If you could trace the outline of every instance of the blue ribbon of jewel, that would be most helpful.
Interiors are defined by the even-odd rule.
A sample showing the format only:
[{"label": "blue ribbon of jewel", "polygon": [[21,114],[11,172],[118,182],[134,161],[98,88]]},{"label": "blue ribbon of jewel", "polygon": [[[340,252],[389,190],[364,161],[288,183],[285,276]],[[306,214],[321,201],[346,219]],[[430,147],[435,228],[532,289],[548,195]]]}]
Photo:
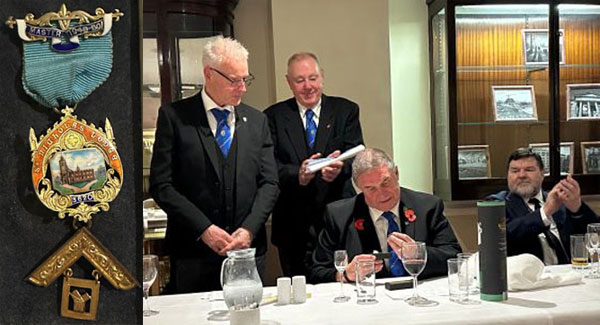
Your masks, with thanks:
[{"label": "blue ribbon of jewel", "polygon": [[72,107],[85,98],[108,78],[112,69],[113,53],[112,36],[111,32],[102,37],[80,38],[78,44],[67,41],[63,42],[63,37],[67,39],[80,35],[102,30],[104,25],[102,19],[92,23],[72,26],[66,31],[61,31],[57,28],[28,26],[28,33],[38,36],[51,37],[61,37],[61,42],[50,47],[44,42],[24,42],[22,83],[26,93],[43,106],[54,108],[68,106]]}]

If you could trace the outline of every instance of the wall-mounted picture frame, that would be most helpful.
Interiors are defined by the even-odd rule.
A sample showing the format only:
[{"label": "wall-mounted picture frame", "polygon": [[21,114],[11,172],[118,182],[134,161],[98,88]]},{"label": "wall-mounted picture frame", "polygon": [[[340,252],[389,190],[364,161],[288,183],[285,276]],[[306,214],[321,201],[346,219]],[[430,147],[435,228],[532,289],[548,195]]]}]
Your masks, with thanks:
[{"label": "wall-mounted picture frame", "polygon": [[583,174],[600,174],[600,141],[593,141],[589,142],[581,142],[581,145]]},{"label": "wall-mounted picture frame", "polygon": [[491,177],[490,154],[488,145],[465,145],[461,146],[458,146],[458,160],[459,178],[460,180],[473,179],[485,179]]},{"label": "wall-mounted picture frame", "polygon": [[596,83],[592,84],[567,84],[567,120],[577,120],[600,119],[600,83]]},{"label": "wall-mounted picture frame", "polygon": [[[560,174],[562,175],[573,174],[574,161],[573,157],[574,153],[574,142],[560,142]],[[549,156],[549,143],[533,143],[528,146],[536,153],[540,155],[544,164],[544,174],[549,176],[550,172],[549,167],[550,163]]]},{"label": "wall-mounted picture frame", "polygon": [[516,85],[514,86],[492,86],[494,114],[494,118],[496,122],[507,121],[538,121],[537,109],[535,100],[534,87],[531,85]]},{"label": "wall-mounted picture frame", "polygon": [[[548,29],[521,29],[522,36],[522,40],[524,60],[525,65],[547,65],[549,61],[549,34]],[[565,64],[564,35],[564,29],[560,29],[559,44],[560,48],[559,53],[559,60],[560,64]]]}]

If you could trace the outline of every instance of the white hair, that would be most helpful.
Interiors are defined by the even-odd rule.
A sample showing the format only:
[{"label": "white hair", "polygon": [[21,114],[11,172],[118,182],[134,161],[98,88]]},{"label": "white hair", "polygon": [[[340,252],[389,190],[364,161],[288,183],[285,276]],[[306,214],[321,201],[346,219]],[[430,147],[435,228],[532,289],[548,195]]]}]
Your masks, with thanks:
[{"label": "white hair", "polygon": [[205,45],[203,51],[202,62],[204,66],[215,67],[224,61],[229,60],[239,61],[244,60],[248,60],[249,53],[245,47],[240,42],[229,37],[225,38],[219,35]]},{"label": "white hair", "polygon": [[390,172],[393,172],[395,165],[392,159],[382,150],[374,148],[366,148],[365,150],[357,154],[352,164],[352,178],[355,184],[358,184],[358,179],[360,175],[364,172],[383,165],[387,167]]}]

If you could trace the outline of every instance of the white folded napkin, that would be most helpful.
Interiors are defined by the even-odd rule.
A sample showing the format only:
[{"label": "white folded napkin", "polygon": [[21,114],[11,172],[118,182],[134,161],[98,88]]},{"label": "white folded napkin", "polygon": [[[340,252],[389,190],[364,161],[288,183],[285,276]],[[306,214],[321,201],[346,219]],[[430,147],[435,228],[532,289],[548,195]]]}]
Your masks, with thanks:
[{"label": "white folded napkin", "polygon": [[542,261],[532,254],[520,254],[522,255],[512,256],[507,258],[507,271],[508,291],[514,291],[527,290],[554,287],[581,283],[582,276],[579,272],[573,271],[562,273],[543,273],[544,269],[544,265]]}]

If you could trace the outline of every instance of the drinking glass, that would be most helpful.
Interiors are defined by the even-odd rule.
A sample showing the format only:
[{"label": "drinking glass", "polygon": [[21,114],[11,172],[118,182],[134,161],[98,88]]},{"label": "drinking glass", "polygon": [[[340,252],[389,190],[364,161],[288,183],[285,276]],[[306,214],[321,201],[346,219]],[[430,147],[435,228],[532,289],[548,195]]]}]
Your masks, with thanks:
[{"label": "drinking glass", "polygon": [[372,304],[377,303],[376,296],[376,281],[375,260],[360,260],[355,263],[355,275],[357,298],[357,304],[361,305]]},{"label": "drinking glass", "polygon": [[147,317],[159,314],[159,311],[153,310],[150,307],[148,299],[149,291],[150,288],[156,279],[158,274],[158,257],[155,255],[143,255],[143,289],[145,301],[145,307],[143,311],[143,316]]},{"label": "drinking glass", "polygon": [[450,258],[447,261],[448,275],[449,300],[458,303],[462,303],[468,296],[468,292],[466,287],[467,280],[465,275],[462,267],[465,260],[461,258]]},{"label": "drinking glass", "polygon": [[344,295],[343,286],[343,273],[346,268],[348,263],[348,258],[346,250],[336,250],[334,253],[334,265],[337,270],[340,274],[340,295],[334,298],[334,302],[337,303],[347,302],[351,297]]},{"label": "drinking glass", "polygon": [[427,261],[427,252],[425,243],[421,242],[415,242],[411,243],[404,243],[401,250],[401,259],[406,270],[413,278],[414,287],[413,296],[408,298],[405,300],[409,305],[422,307],[423,306],[434,306],[438,305],[438,302],[426,299],[426,298],[419,296],[417,285],[417,277],[423,270]]},{"label": "drinking glass", "polygon": [[585,236],[583,235],[571,235],[570,238],[571,262],[572,268],[576,270],[582,271],[588,268],[588,251],[586,247]]},{"label": "drinking glass", "polygon": [[479,260],[478,253],[457,253],[457,258],[462,258],[467,260],[468,271],[469,275],[469,294],[478,296],[480,294],[479,285]]},{"label": "drinking glass", "polygon": [[482,303],[478,300],[472,299],[471,300],[470,295],[479,293],[480,290],[474,291],[475,287],[475,281],[474,277],[475,271],[475,260],[473,254],[467,253],[458,253],[457,256],[459,267],[458,275],[459,277],[459,284],[464,284],[464,289],[466,293],[465,299],[459,301],[459,303],[468,305],[473,304],[478,304]]}]

